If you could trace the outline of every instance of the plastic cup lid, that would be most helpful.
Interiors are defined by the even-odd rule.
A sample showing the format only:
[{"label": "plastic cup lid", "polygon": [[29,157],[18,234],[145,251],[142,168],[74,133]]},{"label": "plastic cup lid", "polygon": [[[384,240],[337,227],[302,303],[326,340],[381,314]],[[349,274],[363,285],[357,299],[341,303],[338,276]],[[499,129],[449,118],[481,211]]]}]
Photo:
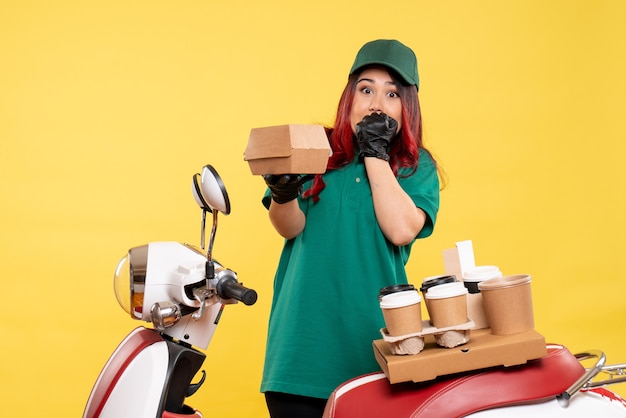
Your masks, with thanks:
[{"label": "plastic cup lid", "polygon": [[497,266],[487,265],[482,266],[477,266],[473,268],[467,270],[463,272],[463,280],[466,281],[478,282],[484,280],[502,277],[502,273]]},{"label": "plastic cup lid", "polygon": [[435,286],[430,288],[427,293],[425,297],[428,299],[437,299],[448,298],[463,295],[468,293],[468,289],[464,286],[462,282],[454,282],[450,283],[446,283]]},{"label": "plastic cup lid", "polygon": [[457,280],[455,275],[439,275],[437,276],[432,276],[424,278],[422,285],[420,289],[421,292],[426,292],[431,288],[438,285],[446,283],[456,282]]},{"label": "plastic cup lid", "polygon": [[411,284],[396,284],[398,285],[394,285],[383,287],[379,292],[379,299],[386,295],[402,291],[415,290],[415,287]]},{"label": "plastic cup lid", "polygon": [[407,290],[409,291],[404,291],[392,293],[387,295],[383,296],[380,302],[380,307],[386,309],[390,309],[408,306],[421,302],[421,297],[416,290]]}]

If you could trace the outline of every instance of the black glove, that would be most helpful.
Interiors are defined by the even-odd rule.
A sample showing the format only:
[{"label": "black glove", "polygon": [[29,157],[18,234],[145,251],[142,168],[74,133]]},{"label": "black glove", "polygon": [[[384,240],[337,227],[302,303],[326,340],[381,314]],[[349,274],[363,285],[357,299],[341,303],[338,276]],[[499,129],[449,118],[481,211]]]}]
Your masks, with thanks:
[{"label": "black glove", "polygon": [[398,122],[384,113],[373,113],[373,114],[365,116],[363,120],[356,125],[356,134],[360,158],[367,157],[375,157],[389,162],[388,147],[396,133]]},{"label": "black glove", "polygon": [[282,204],[297,198],[301,193],[303,188],[303,184],[314,177],[311,175],[304,176],[293,174],[287,174],[277,175],[267,174],[262,176],[271,192],[271,198],[277,203]]}]

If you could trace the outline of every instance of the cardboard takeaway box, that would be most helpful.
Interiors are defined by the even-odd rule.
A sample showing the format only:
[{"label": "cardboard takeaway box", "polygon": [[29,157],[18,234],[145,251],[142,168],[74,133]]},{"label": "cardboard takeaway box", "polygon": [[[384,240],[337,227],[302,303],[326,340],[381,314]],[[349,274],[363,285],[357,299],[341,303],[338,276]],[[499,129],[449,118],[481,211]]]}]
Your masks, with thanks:
[{"label": "cardboard takeaway box", "polygon": [[270,127],[255,128],[251,130],[247,146],[243,156],[248,163],[253,175],[274,174],[321,174],[325,172],[330,152],[330,146],[323,125],[290,124]]},{"label": "cardboard takeaway box", "polygon": [[452,348],[439,347],[433,340],[426,339],[424,350],[414,355],[393,355],[388,343],[382,339],[373,341],[373,347],[376,360],[391,383],[397,383],[410,381],[417,382],[432,380],[440,376],[476,370],[498,366],[511,366],[523,364],[530,360],[542,358],[547,354],[546,342],[543,336],[534,330],[503,336],[498,336],[491,334],[491,329],[472,330],[470,340],[465,344]]}]

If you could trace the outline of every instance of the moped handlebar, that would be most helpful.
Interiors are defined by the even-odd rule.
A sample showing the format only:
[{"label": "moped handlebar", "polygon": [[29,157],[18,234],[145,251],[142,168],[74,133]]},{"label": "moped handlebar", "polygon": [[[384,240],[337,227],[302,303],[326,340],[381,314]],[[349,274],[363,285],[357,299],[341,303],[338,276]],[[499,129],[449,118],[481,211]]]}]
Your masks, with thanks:
[{"label": "moped handlebar", "polygon": [[257,300],[257,292],[250,288],[245,287],[234,278],[226,278],[219,281],[216,287],[216,290],[219,296],[224,299],[235,299],[249,306],[254,304]]}]

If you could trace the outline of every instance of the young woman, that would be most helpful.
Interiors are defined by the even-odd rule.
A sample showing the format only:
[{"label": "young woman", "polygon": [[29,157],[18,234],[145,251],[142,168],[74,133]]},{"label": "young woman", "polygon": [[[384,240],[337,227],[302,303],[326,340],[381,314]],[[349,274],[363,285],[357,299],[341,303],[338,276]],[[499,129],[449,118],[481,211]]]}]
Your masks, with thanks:
[{"label": "young woman", "polygon": [[268,187],[262,203],[269,208],[269,217],[277,232],[286,239],[275,277],[273,303],[270,315],[265,363],[261,390],[265,395],[271,417],[321,417],[327,398],[340,383],[362,374],[379,370],[373,354],[372,341],[381,338],[379,330],[385,325],[377,298],[380,288],[408,282],[405,269],[414,240],[431,236],[439,206],[439,180],[436,162],[422,144],[422,128],[418,96],[419,82],[416,57],[412,50],[396,40],[375,40],[364,45],[357,54],[339,104],[334,127],[327,129],[332,152],[325,174],[310,178],[294,175],[268,175],[264,177]]}]

